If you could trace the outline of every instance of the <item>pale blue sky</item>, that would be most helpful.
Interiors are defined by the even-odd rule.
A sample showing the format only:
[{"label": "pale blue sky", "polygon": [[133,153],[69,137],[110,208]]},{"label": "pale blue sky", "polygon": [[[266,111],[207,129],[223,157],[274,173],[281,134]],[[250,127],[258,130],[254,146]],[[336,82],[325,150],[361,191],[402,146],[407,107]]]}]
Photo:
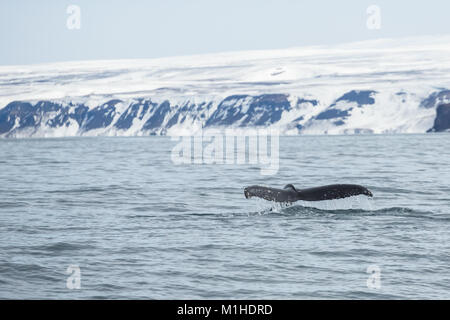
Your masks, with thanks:
[{"label": "pale blue sky", "polygon": [[[164,0],[157,1],[132,0],[0,0],[0,64],[23,64],[75,60],[137,58],[147,58],[228,51],[283,48],[306,45],[339,43],[366,39],[450,33],[450,21],[448,17],[450,2],[445,0],[409,1],[404,0],[388,1],[345,0],[335,1],[316,0],[312,1],[286,0]],[[366,8],[373,3],[381,8],[381,30],[369,30],[366,26]],[[81,30],[68,30],[66,26],[67,15],[66,10],[71,3],[81,7]]]}]

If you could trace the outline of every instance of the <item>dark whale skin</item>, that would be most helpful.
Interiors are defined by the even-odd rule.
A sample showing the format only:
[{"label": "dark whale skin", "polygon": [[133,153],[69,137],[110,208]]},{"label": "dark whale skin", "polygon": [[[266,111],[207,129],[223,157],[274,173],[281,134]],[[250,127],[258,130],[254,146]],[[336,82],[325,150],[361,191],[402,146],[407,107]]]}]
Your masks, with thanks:
[{"label": "dark whale skin", "polygon": [[280,189],[260,186],[249,186],[244,189],[244,194],[246,198],[257,197],[270,201],[281,202],[293,202],[301,200],[306,201],[317,201],[339,199],[359,195],[365,195],[371,197],[374,195],[368,189],[360,185],[348,184],[336,184],[304,189],[297,190],[294,186],[289,184],[284,189]]}]

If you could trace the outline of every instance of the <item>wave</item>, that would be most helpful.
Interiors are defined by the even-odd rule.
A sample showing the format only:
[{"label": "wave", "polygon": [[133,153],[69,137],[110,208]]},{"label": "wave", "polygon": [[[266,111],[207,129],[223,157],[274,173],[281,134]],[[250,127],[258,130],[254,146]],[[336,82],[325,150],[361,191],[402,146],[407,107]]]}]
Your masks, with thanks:
[{"label": "wave", "polygon": [[336,218],[362,217],[375,216],[381,216],[402,217],[409,218],[428,219],[446,221],[450,221],[450,214],[437,214],[431,211],[427,211],[404,207],[390,207],[375,209],[367,209],[361,208],[355,209],[351,208],[345,209],[324,209],[315,207],[299,205],[286,205],[282,206],[278,205],[273,205],[262,210],[250,213],[249,215],[265,215],[290,216],[300,216],[304,217],[311,216],[328,216]]}]

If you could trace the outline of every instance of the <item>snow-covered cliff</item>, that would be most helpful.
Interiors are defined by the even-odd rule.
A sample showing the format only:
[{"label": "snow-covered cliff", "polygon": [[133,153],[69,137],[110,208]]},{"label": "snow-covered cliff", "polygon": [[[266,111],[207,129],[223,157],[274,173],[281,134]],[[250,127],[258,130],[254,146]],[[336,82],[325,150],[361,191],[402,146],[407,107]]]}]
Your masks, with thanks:
[{"label": "snow-covered cliff", "polygon": [[203,127],[275,127],[285,134],[406,133],[449,130],[450,124],[448,105],[450,98],[450,40],[450,36],[435,36],[395,40],[380,40],[331,46],[309,47],[282,50],[242,52],[146,60],[97,61],[44,64],[28,66],[0,66],[0,137],[44,137],[90,135],[108,135],[191,134]]}]

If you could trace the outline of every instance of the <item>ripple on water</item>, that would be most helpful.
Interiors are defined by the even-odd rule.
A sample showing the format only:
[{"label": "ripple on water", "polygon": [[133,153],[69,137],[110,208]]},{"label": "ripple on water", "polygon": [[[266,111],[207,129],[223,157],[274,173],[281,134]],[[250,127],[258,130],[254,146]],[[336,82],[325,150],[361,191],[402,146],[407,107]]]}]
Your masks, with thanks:
[{"label": "ripple on water", "polygon": [[[360,137],[280,137],[280,168],[275,176],[262,176],[256,166],[174,165],[170,158],[172,145],[169,138],[161,137],[22,140],[18,143],[0,141],[2,152],[0,180],[5,182],[0,193],[0,298],[257,298],[327,298],[346,299],[449,298],[448,271],[450,246],[448,196],[450,172],[443,159],[450,158],[450,148],[441,148],[448,143],[448,135],[423,135],[405,136],[375,135]],[[372,199],[358,197],[319,203],[297,202],[289,206],[245,199],[242,188],[250,184],[283,185],[287,183],[305,187],[335,183],[353,183],[366,185],[376,196]],[[80,265],[82,277],[82,290],[76,291],[66,289],[68,264]],[[372,264],[381,268],[381,290],[367,289],[367,268]],[[419,156],[413,145],[427,146]]]}]

